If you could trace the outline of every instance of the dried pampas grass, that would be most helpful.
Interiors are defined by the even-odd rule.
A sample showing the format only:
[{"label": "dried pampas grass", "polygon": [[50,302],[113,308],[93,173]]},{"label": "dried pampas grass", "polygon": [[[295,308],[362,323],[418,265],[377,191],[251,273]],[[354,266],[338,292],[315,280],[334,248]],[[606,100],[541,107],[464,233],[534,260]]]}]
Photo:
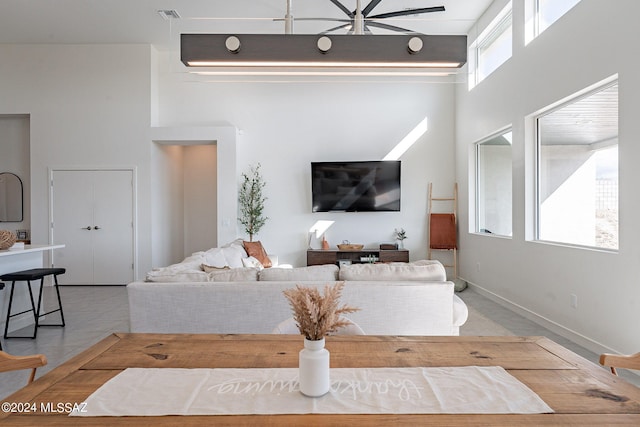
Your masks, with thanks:
[{"label": "dried pampas grass", "polygon": [[293,317],[302,335],[309,340],[320,340],[330,333],[334,333],[340,328],[351,324],[351,321],[341,318],[341,314],[352,313],[360,309],[345,305],[338,307],[340,297],[344,286],[344,282],[338,282],[334,286],[326,285],[324,289],[324,295],[321,295],[317,287],[304,287],[297,284],[295,289],[290,289],[283,291],[291,306],[293,311]]}]

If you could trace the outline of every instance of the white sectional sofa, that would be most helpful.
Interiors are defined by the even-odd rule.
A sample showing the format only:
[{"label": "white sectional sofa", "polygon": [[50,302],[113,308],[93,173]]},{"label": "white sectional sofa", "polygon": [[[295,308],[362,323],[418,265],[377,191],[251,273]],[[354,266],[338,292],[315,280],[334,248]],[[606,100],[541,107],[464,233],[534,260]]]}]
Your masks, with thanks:
[{"label": "white sectional sofa", "polygon": [[[128,285],[131,332],[170,333],[271,333],[278,324],[291,316],[291,310],[282,292],[297,285],[322,287],[340,280],[345,282],[341,302],[360,308],[358,312],[350,314],[349,318],[360,326],[366,334],[395,335],[458,335],[460,326],[465,322],[468,314],[466,306],[454,293],[454,284],[445,280],[445,269],[436,261],[425,261],[411,264],[400,263],[346,266],[339,269],[334,265],[313,266],[289,269],[275,268],[261,270],[249,268],[232,269],[198,277],[200,281],[135,282]],[[219,275],[224,275],[225,281],[216,281]],[[229,275],[239,279],[233,282]]]}]

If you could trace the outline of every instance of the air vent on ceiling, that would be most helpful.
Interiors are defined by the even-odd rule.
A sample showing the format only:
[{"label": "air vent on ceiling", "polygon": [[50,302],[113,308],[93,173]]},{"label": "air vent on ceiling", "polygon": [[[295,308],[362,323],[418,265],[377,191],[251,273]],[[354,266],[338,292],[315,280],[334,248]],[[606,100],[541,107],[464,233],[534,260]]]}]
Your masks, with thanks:
[{"label": "air vent on ceiling", "polygon": [[157,10],[158,14],[164,19],[166,20],[175,19],[180,19],[180,17],[179,13],[175,10]]}]

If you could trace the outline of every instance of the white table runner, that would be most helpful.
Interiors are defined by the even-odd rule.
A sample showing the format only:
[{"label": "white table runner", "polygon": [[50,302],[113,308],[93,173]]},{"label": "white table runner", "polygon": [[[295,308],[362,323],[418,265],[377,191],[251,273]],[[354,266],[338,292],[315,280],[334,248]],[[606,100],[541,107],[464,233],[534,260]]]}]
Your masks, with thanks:
[{"label": "white table runner", "polygon": [[420,414],[429,413],[466,414],[553,413],[552,409],[531,390],[500,367],[472,367],[416,368],[343,368],[331,369],[331,389],[328,394],[319,398],[304,397],[299,391],[297,377],[299,369],[184,369],[128,368],[106,383],[90,396],[82,407],[82,412],[73,412],[71,416],[131,416],[285,414],[330,413],[335,414]]}]

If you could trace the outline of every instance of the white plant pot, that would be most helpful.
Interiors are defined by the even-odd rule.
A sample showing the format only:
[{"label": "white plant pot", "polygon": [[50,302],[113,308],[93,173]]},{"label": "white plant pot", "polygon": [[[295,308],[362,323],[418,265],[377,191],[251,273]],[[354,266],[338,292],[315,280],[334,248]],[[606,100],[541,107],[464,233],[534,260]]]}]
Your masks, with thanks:
[{"label": "white plant pot", "polygon": [[310,397],[318,397],[327,393],[330,388],[330,355],[329,351],[325,349],[325,338],[315,341],[304,339],[304,347],[299,354],[299,384],[301,393]]}]

